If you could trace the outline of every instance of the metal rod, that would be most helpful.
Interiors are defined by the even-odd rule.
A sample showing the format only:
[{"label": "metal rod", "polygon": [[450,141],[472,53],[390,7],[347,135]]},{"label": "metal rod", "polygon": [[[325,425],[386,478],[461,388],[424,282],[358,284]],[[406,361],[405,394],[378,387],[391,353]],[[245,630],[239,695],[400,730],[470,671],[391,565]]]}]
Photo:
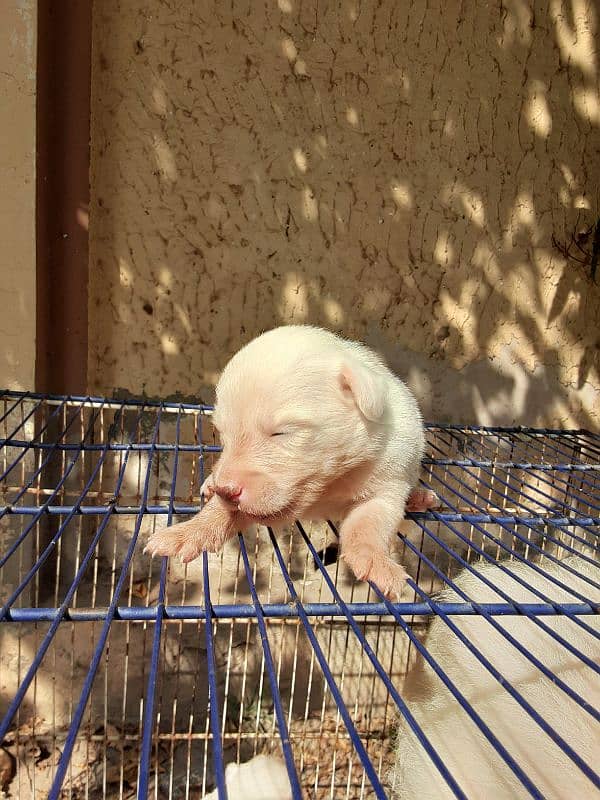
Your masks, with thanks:
[{"label": "metal rod", "polygon": [[209,715],[212,738],[213,763],[218,796],[219,800],[227,800],[227,791],[225,781],[223,755],[219,709],[219,701],[216,676],[216,668],[214,646],[213,623],[214,616],[212,612],[207,552],[205,550],[202,555],[203,561],[203,575],[205,606],[205,636],[207,655],[207,666],[209,690]]},{"label": "metal rod", "polygon": [[[158,674],[161,638],[165,613],[165,600],[168,560],[163,556],[161,563],[158,597],[156,603],[156,612],[150,666],[143,706],[142,733],[142,740],[140,754],[138,788],[137,794],[138,800],[147,800],[150,771],[150,761],[154,721],[155,697]],[[173,502],[177,478],[178,458],[178,452],[176,449],[170,492],[169,512],[167,518],[167,526],[171,526],[173,514]],[[178,413],[176,423],[176,440],[178,443],[180,435],[181,413]]]},{"label": "metal rod", "polygon": [[[133,557],[144,514],[140,514],[137,519],[131,541],[127,551],[110,606],[99,637],[77,706],[74,712],[62,753],[57,766],[55,776],[47,800],[59,800],[62,786],[83,715],[109,634],[116,607]],[[142,496],[144,505],[147,499],[149,487],[149,482],[154,451],[150,450],[148,458]],[[153,441],[157,439],[161,418],[161,409],[159,409],[153,433]]]},{"label": "metal rod", "polygon": [[[564,615],[568,617],[594,615],[599,612],[589,603],[484,603],[475,605],[470,602],[439,603],[446,614],[452,616],[473,616],[483,612],[495,616],[518,616],[529,614],[536,617]],[[58,608],[15,608],[8,611],[2,623],[43,622],[53,621],[58,616]],[[156,621],[156,606],[118,606],[113,613],[114,621],[139,622]],[[207,619],[204,606],[186,605],[180,606],[166,605],[164,609],[164,620],[169,621],[195,621]],[[60,618],[66,622],[79,622],[100,621],[106,619],[110,607],[97,606],[92,608],[79,607],[66,609]],[[256,619],[256,611],[251,604],[223,604],[212,606],[212,616],[216,619]],[[308,617],[333,618],[346,616],[343,610],[337,603],[304,603],[304,611]],[[345,604],[354,616],[370,615],[376,618],[390,614],[388,604],[371,602],[355,602]],[[297,607],[292,604],[275,603],[261,605],[264,617],[271,619],[298,619]],[[433,615],[430,605],[424,602],[391,603],[397,614],[407,617]]]}]

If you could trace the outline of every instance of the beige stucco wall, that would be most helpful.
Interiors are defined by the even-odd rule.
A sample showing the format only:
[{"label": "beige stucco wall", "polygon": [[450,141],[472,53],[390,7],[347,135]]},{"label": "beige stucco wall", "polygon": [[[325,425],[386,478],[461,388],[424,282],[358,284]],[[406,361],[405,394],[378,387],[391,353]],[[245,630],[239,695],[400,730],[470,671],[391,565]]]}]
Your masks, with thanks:
[{"label": "beige stucco wall", "polygon": [[35,163],[36,49],[36,0],[4,0],[0,6],[0,241],[2,245],[0,249],[0,333],[2,340],[0,351],[0,387],[23,390],[34,389],[36,296],[35,289]]},{"label": "beige stucco wall", "polygon": [[600,288],[592,284],[585,266],[566,261],[552,244],[594,223],[599,215],[600,115],[597,5],[581,0],[528,3],[396,2],[290,0],[177,3],[105,0],[94,8],[89,388],[101,394],[119,389],[165,396],[180,393],[208,398],[219,370],[238,347],[260,331],[288,321],[322,324],[377,346],[419,392],[427,417],[596,426],[599,415]]}]

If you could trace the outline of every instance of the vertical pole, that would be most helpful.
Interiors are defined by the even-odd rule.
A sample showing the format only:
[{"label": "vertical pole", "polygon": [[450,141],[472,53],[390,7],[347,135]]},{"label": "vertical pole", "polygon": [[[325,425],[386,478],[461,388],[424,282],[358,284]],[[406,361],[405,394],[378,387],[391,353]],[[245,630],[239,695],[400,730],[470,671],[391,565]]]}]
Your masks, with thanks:
[{"label": "vertical pole", "polygon": [[[88,323],[88,219],[89,199],[92,0],[38,0],[36,140],[36,350],[35,383],[37,392],[83,394],[87,392]],[[52,458],[41,475],[43,486],[55,487],[61,473],[60,459]],[[49,517],[40,522],[40,548],[44,548],[57,531],[57,520]],[[50,427],[46,433],[51,441],[59,434],[60,427]],[[91,520],[86,519],[78,522],[88,530]],[[48,562],[48,569],[54,569],[55,553]],[[85,482],[87,462],[79,478]],[[36,419],[36,426],[44,422]]]},{"label": "vertical pole", "polygon": [[92,0],[38,0],[37,114],[37,202],[36,206],[37,310],[36,389],[45,392],[86,394],[87,386],[87,346],[88,228],[90,141],[90,92],[92,24]]}]

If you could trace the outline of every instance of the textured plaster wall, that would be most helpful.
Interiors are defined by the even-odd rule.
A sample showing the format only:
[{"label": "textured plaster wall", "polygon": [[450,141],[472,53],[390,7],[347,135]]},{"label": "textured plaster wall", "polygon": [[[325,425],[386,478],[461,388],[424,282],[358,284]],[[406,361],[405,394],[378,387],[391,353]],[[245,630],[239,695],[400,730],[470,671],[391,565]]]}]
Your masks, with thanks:
[{"label": "textured plaster wall", "polygon": [[179,393],[210,398],[212,385],[229,356],[258,332],[288,321],[322,324],[378,347],[417,390],[429,417],[506,422],[596,425],[599,417],[600,289],[589,279],[589,267],[565,258],[555,246],[595,223],[600,207],[600,100],[597,3],[578,0],[483,2],[382,2],[291,0],[178,3],[150,0],[142,4],[105,0],[94,7],[89,389],[109,393],[118,388],[164,396]]},{"label": "textured plaster wall", "polygon": [[35,291],[35,141],[36,73],[36,0],[4,0],[0,5],[0,243],[0,334],[2,342],[0,349],[0,388],[34,389],[36,300]]}]

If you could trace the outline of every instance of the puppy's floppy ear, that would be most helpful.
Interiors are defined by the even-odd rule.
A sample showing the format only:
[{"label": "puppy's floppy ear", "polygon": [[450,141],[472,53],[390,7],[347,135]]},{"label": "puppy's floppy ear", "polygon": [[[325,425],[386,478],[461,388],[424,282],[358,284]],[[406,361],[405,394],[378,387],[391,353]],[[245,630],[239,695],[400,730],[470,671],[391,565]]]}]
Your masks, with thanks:
[{"label": "puppy's floppy ear", "polygon": [[387,391],[384,379],[373,371],[353,359],[343,364],[341,370],[339,379],[342,390],[345,394],[351,395],[356,405],[364,416],[371,421],[379,421],[384,414],[387,395]]}]

